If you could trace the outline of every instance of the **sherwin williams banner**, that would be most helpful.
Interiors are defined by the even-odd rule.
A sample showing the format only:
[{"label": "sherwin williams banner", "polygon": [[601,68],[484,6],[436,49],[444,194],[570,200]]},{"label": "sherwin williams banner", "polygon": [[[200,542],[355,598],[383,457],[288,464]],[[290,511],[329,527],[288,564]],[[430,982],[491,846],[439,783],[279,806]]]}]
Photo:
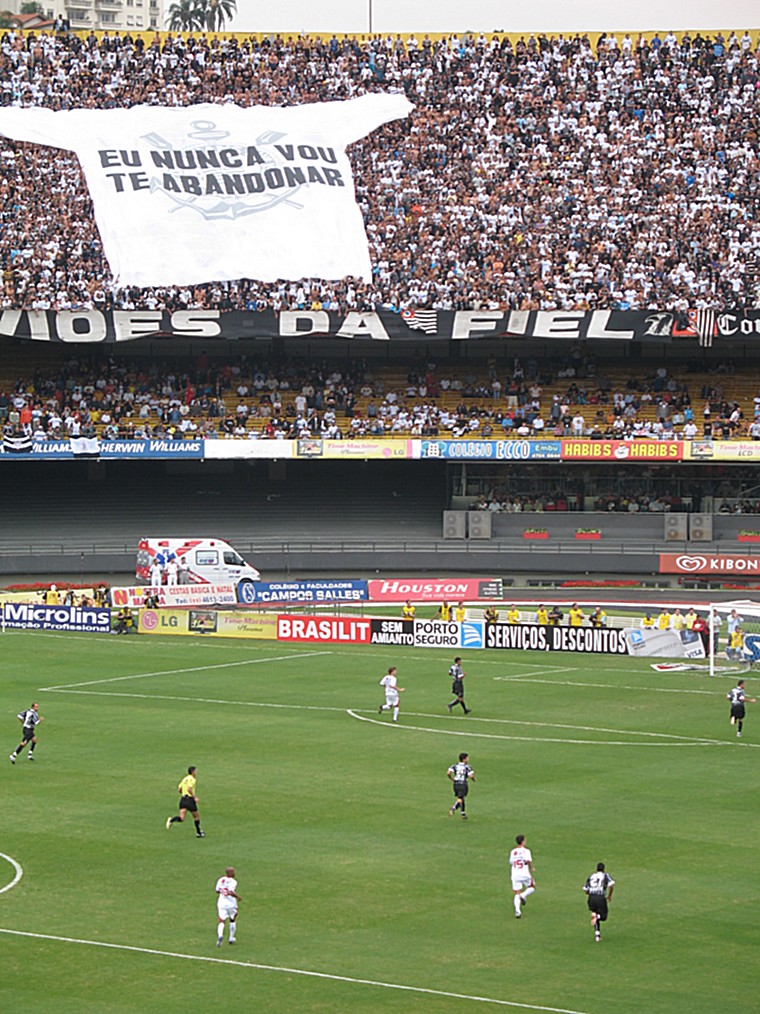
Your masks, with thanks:
[{"label": "sherwin williams banner", "polygon": [[103,440],[96,438],[79,438],[74,440],[28,440],[23,448],[10,452],[7,446],[0,446],[0,455],[15,461],[47,459],[65,460],[80,459],[84,457],[117,460],[138,459],[202,459],[204,455],[204,440],[188,440],[157,439]]}]

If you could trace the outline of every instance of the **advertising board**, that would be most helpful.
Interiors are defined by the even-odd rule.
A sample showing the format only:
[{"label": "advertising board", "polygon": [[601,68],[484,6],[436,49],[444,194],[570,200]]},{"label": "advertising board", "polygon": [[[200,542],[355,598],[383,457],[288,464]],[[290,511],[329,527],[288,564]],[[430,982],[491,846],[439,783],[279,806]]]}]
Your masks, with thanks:
[{"label": "advertising board", "polygon": [[292,616],[278,615],[277,620],[277,641],[304,643],[343,643],[366,644],[371,643],[371,623],[370,619],[302,616]]},{"label": "advertising board", "polygon": [[555,626],[530,624],[497,624],[487,624],[485,635],[485,647],[500,649],[523,649],[543,651],[560,651],[584,654],[627,654],[628,650],[623,630],[614,628],[603,628]]},{"label": "advertising board", "polygon": [[273,640],[277,639],[277,615],[248,611],[230,611],[206,609],[171,609],[143,609],[139,611],[138,629],[141,634],[188,635],[198,635],[231,638],[243,638]]},{"label": "advertising board", "polygon": [[416,601],[455,603],[461,601],[475,601],[503,598],[503,589],[502,580],[498,578],[444,578],[438,579],[416,578],[390,578],[368,580],[368,592],[370,601],[381,603],[403,602],[407,600]]},{"label": "advertising board", "polygon": [[111,628],[111,612],[109,608],[92,607],[58,606],[16,602],[6,602],[3,606],[2,618],[4,628],[73,631],[95,633],[109,633]]},{"label": "advertising board", "polygon": [[[219,605],[237,605],[238,597],[236,586],[232,584],[215,585],[207,584],[198,585],[172,585],[162,586],[156,593],[159,606],[163,608],[186,608]],[[146,597],[151,589],[145,586],[118,586],[111,589],[111,603],[116,607],[128,606],[132,608],[139,608],[143,606]]]},{"label": "advertising board", "polygon": [[689,553],[660,553],[660,572],[687,575],[710,575],[755,576],[760,575],[760,555],[735,555],[693,552]]},{"label": "advertising board", "polygon": [[241,583],[238,588],[238,601],[246,605],[262,603],[303,603],[354,602],[365,601],[368,597],[368,589],[366,580],[338,580]]}]

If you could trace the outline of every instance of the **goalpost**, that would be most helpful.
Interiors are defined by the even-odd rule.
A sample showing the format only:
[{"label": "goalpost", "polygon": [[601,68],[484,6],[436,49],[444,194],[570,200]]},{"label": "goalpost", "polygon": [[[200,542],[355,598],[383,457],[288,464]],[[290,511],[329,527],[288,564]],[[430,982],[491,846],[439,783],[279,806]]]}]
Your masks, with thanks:
[{"label": "goalpost", "polygon": [[707,620],[710,632],[708,658],[708,667],[710,676],[749,672],[755,662],[760,661],[760,603],[748,599],[717,603],[710,603]]}]

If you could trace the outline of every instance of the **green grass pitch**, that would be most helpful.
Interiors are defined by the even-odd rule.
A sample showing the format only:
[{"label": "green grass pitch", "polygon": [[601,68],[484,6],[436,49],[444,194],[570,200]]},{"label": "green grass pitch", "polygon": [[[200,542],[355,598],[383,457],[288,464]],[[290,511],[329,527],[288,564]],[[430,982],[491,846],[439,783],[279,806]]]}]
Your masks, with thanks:
[{"label": "green grass pitch", "polygon": [[[195,638],[111,637],[9,632],[2,636],[1,728],[3,732],[1,852],[24,868],[20,882],[0,894],[1,1008],[45,1012],[259,1011],[290,1012],[460,1012],[526,1008],[602,1014],[757,1011],[760,882],[758,796],[760,705],[750,706],[742,741],[729,725],[725,693],[736,678],[690,673],[656,674],[644,660],[521,652],[463,652],[471,716],[448,715],[450,651],[319,646]],[[228,865],[236,866],[241,897],[237,946],[216,949],[215,881]],[[595,945],[581,886],[601,859],[618,883],[603,941]],[[505,858],[520,831],[533,851],[538,888],[515,920]],[[177,803],[176,785],[190,763],[197,765],[205,840],[197,840],[190,824],[163,827]],[[466,749],[477,777],[468,799],[469,821],[447,815],[453,797],[445,770]],[[44,716],[35,762],[6,759],[20,737],[16,713],[34,700]],[[403,708],[398,728],[376,712],[383,695],[377,682],[391,663],[398,666]],[[15,870],[7,858],[0,860],[0,889],[11,883]]]}]

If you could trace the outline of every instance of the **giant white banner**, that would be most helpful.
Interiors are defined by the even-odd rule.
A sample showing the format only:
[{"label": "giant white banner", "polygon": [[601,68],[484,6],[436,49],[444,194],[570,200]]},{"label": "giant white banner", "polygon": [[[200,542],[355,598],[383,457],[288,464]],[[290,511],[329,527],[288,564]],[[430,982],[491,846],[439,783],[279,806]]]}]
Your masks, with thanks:
[{"label": "giant white banner", "polygon": [[95,208],[95,217],[112,273],[120,284],[141,286],[176,285],[245,278],[269,281],[310,277],[336,279],[351,275],[371,280],[371,265],[361,213],[355,199],[351,167],[344,148],[388,121],[407,116],[413,107],[403,95],[372,93],[355,99],[290,107],[274,107],[201,104],[180,108],[137,106],[127,109],[84,109],[57,111],[43,108],[0,108],[0,134],[16,139],[75,151],[83,168]]}]

